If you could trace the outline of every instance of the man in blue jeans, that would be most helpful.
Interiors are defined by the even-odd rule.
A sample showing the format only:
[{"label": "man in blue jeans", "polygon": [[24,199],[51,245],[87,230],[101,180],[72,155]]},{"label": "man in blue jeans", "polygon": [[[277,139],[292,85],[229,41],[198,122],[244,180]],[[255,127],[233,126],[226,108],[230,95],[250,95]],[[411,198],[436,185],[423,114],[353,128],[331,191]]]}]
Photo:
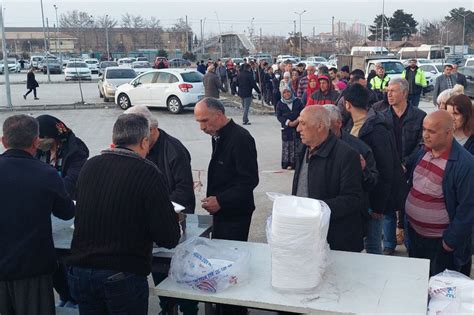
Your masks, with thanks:
[{"label": "man in blue jeans", "polygon": [[[423,120],[426,115],[426,113],[411,104],[407,101],[409,89],[409,83],[404,79],[399,78],[391,80],[387,88],[387,95],[389,106],[383,113],[387,121],[392,124],[392,128],[394,135],[398,160],[399,160],[406,175],[407,173],[407,165],[413,161],[422,144]],[[395,211],[391,211],[384,216],[383,230],[384,238],[383,244],[385,254],[389,255],[393,254],[397,245],[403,243],[404,227],[404,219],[405,213],[403,204],[399,211],[398,225],[397,222],[397,215]],[[407,194],[406,187],[396,187],[399,189],[404,189]],[[405,177],[406,181],[409,178]]]},{"label": "man in blue jeans", "polygon": [[251,123],[249,122],[248,115],[249,109],[252,102],[252,91],[253,89],[260,94],[260,91],[250,70],[250,64],[244,64],[243,69],[240,73],[237,78],[238,94],[242,101],[242,105],[244,113],[243,114],[243,125],[250,125]]},{"label": "man in blue jeans", "polygon": [[180,230],[177,216],[169,198],[164,176],[153,163],[145,158],[149,150],[150,129],[148,120],[143,116],[135,114],[125,114],[118,117],[113,129],[113,149],[102,151],[101,155],[92,158],[84,165],[77,183],[77,202],[74,233],[71,248],[68,277],[72,297],[78,302],[81,315],[109,314],[114,315],[124,314],[145,315],[148,311],[148,289],[147,276],[151,270],[153,241],[160,247],[172,248],[177,245],[180,237]]}]

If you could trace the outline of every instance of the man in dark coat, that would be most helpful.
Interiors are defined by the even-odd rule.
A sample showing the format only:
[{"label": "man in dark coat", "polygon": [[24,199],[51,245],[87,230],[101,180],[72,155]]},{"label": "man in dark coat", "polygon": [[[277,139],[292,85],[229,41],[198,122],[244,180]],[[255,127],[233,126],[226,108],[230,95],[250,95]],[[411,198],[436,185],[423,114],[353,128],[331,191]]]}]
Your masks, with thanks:
[{"label": "man in dark coat", "polygon": [[369,92],[366,88],[359,84],[353,84],[346,90],[345,97],[345,107],[351,118],[345,127],[352,135],[357,137],[366,143],[371,149],[374,155],[379,175],[377,184],[369,195],[370,207],[370,214],[372,219],[369,223],[368,233],[366,241],[366,249],[368,253],[381,254],[382,252],[381,244],[383,221],[383,215],[401,208],[406,190],[404,188],[404,178],[402,169],[398,159],[394,137],[389,125],[382,113],[368,109]]},{"label": "man in dark coat", "polygon": [[[66,124],[54,116],[48,115],[41,115],[36,118],[39,124],[40,145],[35,157],[53,167],[62,178],[66,188],[71,198],[75,199],[76,193],[76,184],[81,170],[89,156],[89,150],[83,141],[75,136],[74,132],[66,126]],[[58,268],[53,275],[53,285],[59,296],[58,306],[75,307],[77,303],[71,296],[67,281],[67,267],[64,262],[66,256],[64,251],[58,251]]]},{"label": "man in dark coat", "polygon": [[33,67],[31,67],[27,74],[27,89],[28,89],[27,93],[23,95],[23,98],[26,100],[27,95],[33,91],[35,100],[39,100],[38,96],[37,98],[37,93],[36,88],[40,86],[39,85],[35,78],[34,71]]},{"label": "man in dark coat", "polygon": [[453,64],[452,67],[452,75],[455,76],[456,80],[456,84],[460,84],[461,85],[466,89],[467,87],[467,80],[465,75],[461,73],[458,72],[458,66],[457,64]]},{"label": "man in dark coat", "polygon": [[[212,137],[212,154],[208,169],[208,184],[206,196],[202,201],[202,207],[213,216],[213,226],[212,237],[218,239],[247,241],[252,215],[255,208],[253,191],[259,182],[256,145],[254,139],[247,130],[235,124],[233,120],[226,117],[224,106],[218,99],[206,98],[196,104],[194,111],[196,120],[200,125],[201,130]],[[247,314],[246,309],[242,307],[219,305],[217,313],[222,315],[231,314]]]},{"label": "man in dark coat", "polygon": [[[422,129],[423,120],[427,113],[408,103],[409,84],[406,79],[397,78],[391,80],[387,89],[388,100],[390,107],[383,112],[394,133],[398,159],[406,175],[407,167],[412,161],[421,147],[422,143]],[[404,240],[404,222],[405,212],[403,206],[399,211],[398,225],[395,212],[391,212],[384,217],[384,248],[386,252],[393,252],[397,244],[402,244]],[[398,229],[395,236],[395,231],[398,226]]]},{"label": "man in dark coat", "polygon": [[16,115],[6,119],[3,125],[3,133],[2,142],[7,151],[0,156],[0,197],[2,201],[0,215],[0,314],[35,315],[55,315],[52,275],[56,268],[56,260],[51,229],[51,214],[63,220],[70,220],[74,215],[74,205],[67,192],[63,182],[55,169],[34,158],[39,144],[39,126],[35,118],[24,115]]},{"label": "man in dark coat", "polygon": [[203,83],[205,91],[205,97],[210,97],[219,98],[219,90],[226,92],[216,72],[215,66],[212,64],[207,68],[207,72],[204,76],[203,79]]},{"label": "man in dark coat", "polygon": [[252,102],[252,91],[253,89],[260,94],[260,90],[257,85],[253,76],[250,65],[244,64],[237,78],[238,94],[242,101],[242,107],[244,111],[243,116],[243,125],[250,125],[249,121],[248,116],[249,109]]},{"label": "man in dark coat", "polygon": [[331,249],[356,252],[363,251],[363,227],[361,213],[364,199],[362,185],[362,173],[359,154],[348,145],[337,138],[330,130],[330,119],[327,110],[321,106],[311,106],[304,109],[300,114],[298,128],[304,146],[296,166],[293,183],[292,194],[297,196],[318,199],[326,202],[331,210],[330,224],[327,239]]}]

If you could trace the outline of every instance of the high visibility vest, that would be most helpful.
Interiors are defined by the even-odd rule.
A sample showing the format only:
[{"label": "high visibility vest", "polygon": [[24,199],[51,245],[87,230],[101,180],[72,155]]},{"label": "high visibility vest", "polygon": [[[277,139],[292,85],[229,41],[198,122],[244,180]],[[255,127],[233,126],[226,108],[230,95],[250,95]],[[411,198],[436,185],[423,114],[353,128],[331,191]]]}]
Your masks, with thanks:
[{"label": "high visibility vest", "polygon": [[382,79],[378,76],[376,76],[370,80],[370,82],[372,90],[379,90],[381,91],[388,86],[388,84],[390,79],[387,75],[382,78]]},{"label": "high visibility vest", "polygon": [[[415,77],[415,85],[417,85],[423,87],[427,87],[427,83],[425,74],[423,70],[419,68],[416,70]],[[406,71],[405,69],[402,73],[402,78],[405,79],[406,77]]]}]

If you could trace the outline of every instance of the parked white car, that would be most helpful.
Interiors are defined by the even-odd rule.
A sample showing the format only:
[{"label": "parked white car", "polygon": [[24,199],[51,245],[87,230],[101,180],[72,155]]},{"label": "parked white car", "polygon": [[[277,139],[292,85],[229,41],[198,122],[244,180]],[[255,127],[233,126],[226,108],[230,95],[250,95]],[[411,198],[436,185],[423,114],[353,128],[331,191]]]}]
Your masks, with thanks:
[{"label": "parked white car", "polygon": [[195,70],[189,69],[177,69],[162,69],[150,71],[143,74],[134,79],[130,83],[124,84],[117,88],[115,95],[115,102],[120,108],[125,109],[137,105],[143,105],[153,107],[167,107],[170,112],[176,114],[180,113],[184,107],[191,107],[204,97],[203,75]]},{"label": "parked white car", "polygon": [[82,80],[91,80],[91,71],[85,62],[68,62],[64,70],[65,78],[66,81],[73,80],[81,79]]},{"label": "parked white car", "polygon": [[132,69],[116,66],[105,68],[104,73],[99,79],[98,84],[99,96],[104,99],[104,102],[108,102],[110,99],[114,99],[117,88],[123,84],[128,83],[136,77],[137,73]]},{"label": "parked white car", "polygon": [[[7,58],[7,61],[8,69],[10,73],[15,72],[19,72],[21,71],[21,67],[17,59],[15,58]],[[5,61],[4,60],[0,60],[0,74],[3,74],[5,70],[4,67],[6,66],[4,65]]]},{"label": "parked white car", "polygon": [[306,58],[306,61],[310,62],[319,63],[326,63],[329,61],[325,58],[320,56],[314,56]]},{"label": "parked white car", "polygon": [[119,66],[121,66],[130,67],[131,65],[135,60],[134,58],[119,58],[117,62]]},{"label": "parked white car", "polygon": [[154,70],[154,69],[151,64],[147,61],[136,61],[131,64],[131,68],[139,75],[146,72]]},{"label": "parked white car", "polygon": [[99,72],[99,63],[98,59],[92,58],[90,59],[85,59],[84,61],[87,65],[91,71],[92,74],[98,74]]}]

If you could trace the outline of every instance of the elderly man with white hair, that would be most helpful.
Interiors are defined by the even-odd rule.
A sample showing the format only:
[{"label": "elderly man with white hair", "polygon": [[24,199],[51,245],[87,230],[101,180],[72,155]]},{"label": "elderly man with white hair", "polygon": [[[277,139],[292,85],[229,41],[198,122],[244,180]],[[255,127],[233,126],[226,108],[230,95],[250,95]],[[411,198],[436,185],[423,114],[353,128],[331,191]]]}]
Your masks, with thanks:
[{"label": "elderly man with white hair", "polygon": [[329,230],[327,239],[331,249],[356,252],[360,252],[364,248],[363,237],[362,208],[364,204],[364,195],[362,187],[362,172],[359,153],[337,138],[335,134],[330,131],[331,123],[328,111],[321,106],[311,106],[306,108],[301,112],[297,129],[301,136],[302,143],[305,145],[297,162],[293,183],[292,194],[297,196],[318,199],[327,203],[331,210],[331,216]]},{"label": "elderly man with white hair", "polygon": [[[195,199],[191,166],[191,157],[188,151],[182,143],[177,139],[171,136],[158,127],[158,120],[146,106],[135,106],[126,110],[124,114],[135,114],[143,116],[149,121],[150,131],[150,149],[146,157],[150,161],[152,161],[165,176],[168,188],[170,200],[185,207],[184,213],[194,213],[195,207]],[[178,300],[177,302],[181,310],[186,314],[197,314],[198,310],[197,302],[186,300]],[[166,277],[166,274],[152,272],[153,278],[156,285]],[[162,309],[168,309],[169,298],[160,297],[160,305]]]}]

